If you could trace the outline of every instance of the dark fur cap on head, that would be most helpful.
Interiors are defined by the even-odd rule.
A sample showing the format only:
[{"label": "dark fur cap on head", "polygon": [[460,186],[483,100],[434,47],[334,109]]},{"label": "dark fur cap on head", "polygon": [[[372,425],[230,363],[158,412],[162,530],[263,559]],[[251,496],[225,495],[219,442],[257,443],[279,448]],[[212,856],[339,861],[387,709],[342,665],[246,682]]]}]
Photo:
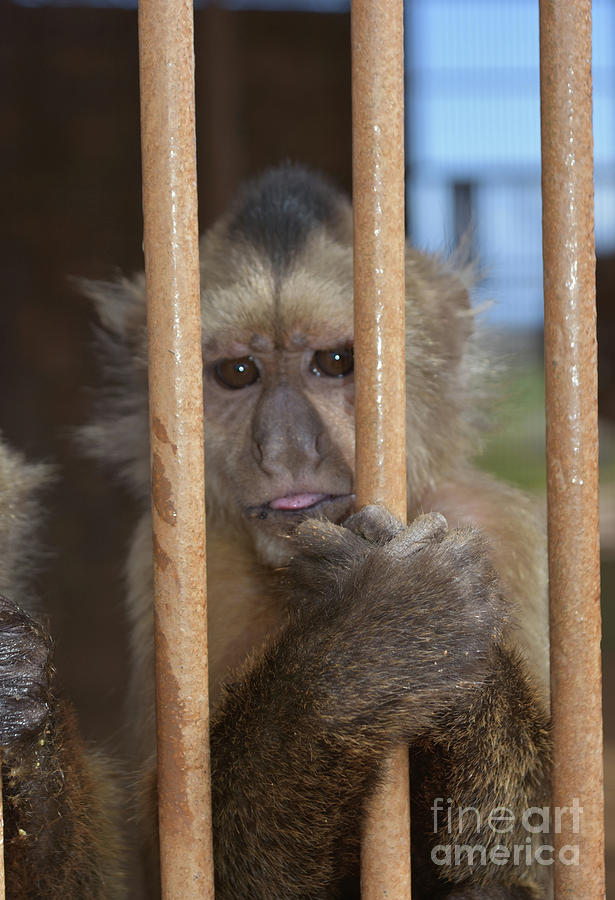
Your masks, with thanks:
[{"label": "dark fur cap on head", "polygon": [[301,166],[286,164],[278,168],[268,170],[260,177],[246,183],[241,189],[227,216],[226,232],[231,240],[250,244],[270,260],[274,270],[281,272],[290,265],[309,237],[318,228],[327,228],[333,231],[339,226],[341,214],[348,206],[347,198],[324,177],[316,174]]}]

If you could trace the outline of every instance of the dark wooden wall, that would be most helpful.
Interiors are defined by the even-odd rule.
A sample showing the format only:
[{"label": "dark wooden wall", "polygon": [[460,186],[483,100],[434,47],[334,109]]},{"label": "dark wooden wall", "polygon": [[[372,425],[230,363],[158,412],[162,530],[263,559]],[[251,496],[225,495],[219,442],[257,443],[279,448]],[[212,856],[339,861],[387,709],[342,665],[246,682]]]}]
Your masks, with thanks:
[{"label": "dark wooden wall", "polygon": [[[38,585],[51,616],[61,675],[78,706],[86,735],[97,739],[111,735],[121,722],[121,697],[127,673],[122,604],[122,566],[134,513],[128,497],[95,464],[80,459],[73,442],[74,427],[87,420],[90,388],[98,379],[92,347],[92,313],[70,282],[69,276],[108,277],[118,269],[129,272],[142,268],[137,36],[136,12],[107,9],[26,9],[4,3],[0,7],[0,133],[1,175],[0,266],[3,294],[0,304],[0,428],[10,442],[34,459],[49,459],[58,465],[58,481],[47,497],[46,545],[51,553]],[[201,226],[205,227],[224,207],[238,180],[286,157],[321,167],[349,190],[351,177],[349,20],[347,16],[286,13],[233,13],[212,9],[196,14],[198,157]]]}]

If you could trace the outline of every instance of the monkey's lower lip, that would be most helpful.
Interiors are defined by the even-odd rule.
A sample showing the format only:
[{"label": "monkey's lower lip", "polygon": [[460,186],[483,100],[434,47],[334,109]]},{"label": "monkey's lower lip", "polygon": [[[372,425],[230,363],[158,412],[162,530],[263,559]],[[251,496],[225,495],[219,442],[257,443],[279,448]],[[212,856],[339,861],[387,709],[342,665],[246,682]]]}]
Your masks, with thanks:
[{"label": "monkey's lower lip", "polygon": [[299,520],[313,514],[320,515],[324,514],[329,518],[336,520],[341,516],[347,516],[354,500],[354,494],[343,494],[339,495],[320,493],[309,493],[305,492],[277,498],[262,505],[249,508],[246,511],[248,518],[268,519],[280,521],[282,519],[298,517]]},{"label": "monkey's lower lip", "polygon": [[277,498],[271,501],[268,505],[270,509],[288,511],[300,510],[310,508],[325,499],[331,497],[331,495],[320,493],[299,493]]}]

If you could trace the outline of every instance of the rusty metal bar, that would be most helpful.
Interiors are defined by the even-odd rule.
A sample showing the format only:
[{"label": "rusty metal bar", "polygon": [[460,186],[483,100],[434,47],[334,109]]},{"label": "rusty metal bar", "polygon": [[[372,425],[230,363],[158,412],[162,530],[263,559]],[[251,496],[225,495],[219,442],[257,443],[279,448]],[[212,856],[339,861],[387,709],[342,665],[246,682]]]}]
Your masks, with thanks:
[{"label": "rusty metal bar", "polygon": [[[2,781],[0,777],[0,900],[5,900],[6,893],[5,878],[5,870],[4,851],[5,847],[4,840],[4,811],[3,802]],[[2,759],[0,754],[0,773],[1,771]]]},{"label": "rusty metal bar", "polygon": [[148,316],[153,536],[155,591],[157,725],[158,731],[158,785],[162,896],[168,900],[201,900],[214,897],[209,772],[205,551],[205,527],[201,337],[194,106],[193,12],[191,0],[140,0],[139,14],[144,230]]},{"label": "rusty metal bar", "polygon": [[[403,0],[353,0],[351,18],[352,56],[354,253],[355,287],[356,425],[356,495],[358,508],[368,503],[382,503],[403,520],[407,519],[405,431],[405,314],[404,147]],[[361,861],[361,887],[363,900],[379,900],[386,897],[400,899],[410,896],[410,835],[408,749],[400,747],[391,760],[387,781],[371,804],[363,831]]]},{"label": "rusty metal bar", "polygon": [[552,791],[555,857],[554,873],[556,897],[593,900],[605,897],[604,859],[599,577],[597,385],[596,366],[591,67],[591,0],[541,0],[540,7],[543,226],[549,556],[551,636],[551,682],[554,755]]}]

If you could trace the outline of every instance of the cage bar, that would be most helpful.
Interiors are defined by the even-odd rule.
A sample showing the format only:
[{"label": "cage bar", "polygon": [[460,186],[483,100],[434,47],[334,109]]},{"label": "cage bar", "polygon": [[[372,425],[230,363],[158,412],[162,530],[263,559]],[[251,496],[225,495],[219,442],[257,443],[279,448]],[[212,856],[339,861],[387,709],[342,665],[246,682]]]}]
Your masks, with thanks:
[{"label": "cage bar", "polygon": [[[353,0],[351,15],[352,62],[354,239],[356,396],[356,507],[378,502],[405,521],[407,516],[405,430],[405,298],[403,1]],[[390,761],[386,783],[371,803],[362,835],[361,886],[363,900],[410,897],[410,831],[408,749],[399,747]]]},{"label": "cage bar", "polygon": [[139,15],[144,231],[148,319],[155,621],[159,823],[162,895],[169,900],[201,900],[214,897],[209,772],[209,716],[206,655],[205,532],[201,334],[194,107],[193,13],[191,0],[140,0]]},{"label": "cage bar", "polygon": [[[2,782],[0,777],[0,900],[4,900],[6,895],[5,878],[4,843],[4,810],[3,801]],[[0,772],[2,761],[0,757]]]},{"label": "cage bar", "polygon": [[[593,160],[591,74],[591,1],[585,0],[543,0],[540,4],[543,243],[545,304],[545,344],[552,713],[554,748],[552,794],[555,827],[560,809],[561,829],[554,828],[556,898],[605,898],[603,804],[598,499],[597,358],[595,318],[595,265],[593,215]],[[574,852],[565,847],[578,848],[578,864],[574,863]],[[572,813],[575,802],[583,812]]]}]

